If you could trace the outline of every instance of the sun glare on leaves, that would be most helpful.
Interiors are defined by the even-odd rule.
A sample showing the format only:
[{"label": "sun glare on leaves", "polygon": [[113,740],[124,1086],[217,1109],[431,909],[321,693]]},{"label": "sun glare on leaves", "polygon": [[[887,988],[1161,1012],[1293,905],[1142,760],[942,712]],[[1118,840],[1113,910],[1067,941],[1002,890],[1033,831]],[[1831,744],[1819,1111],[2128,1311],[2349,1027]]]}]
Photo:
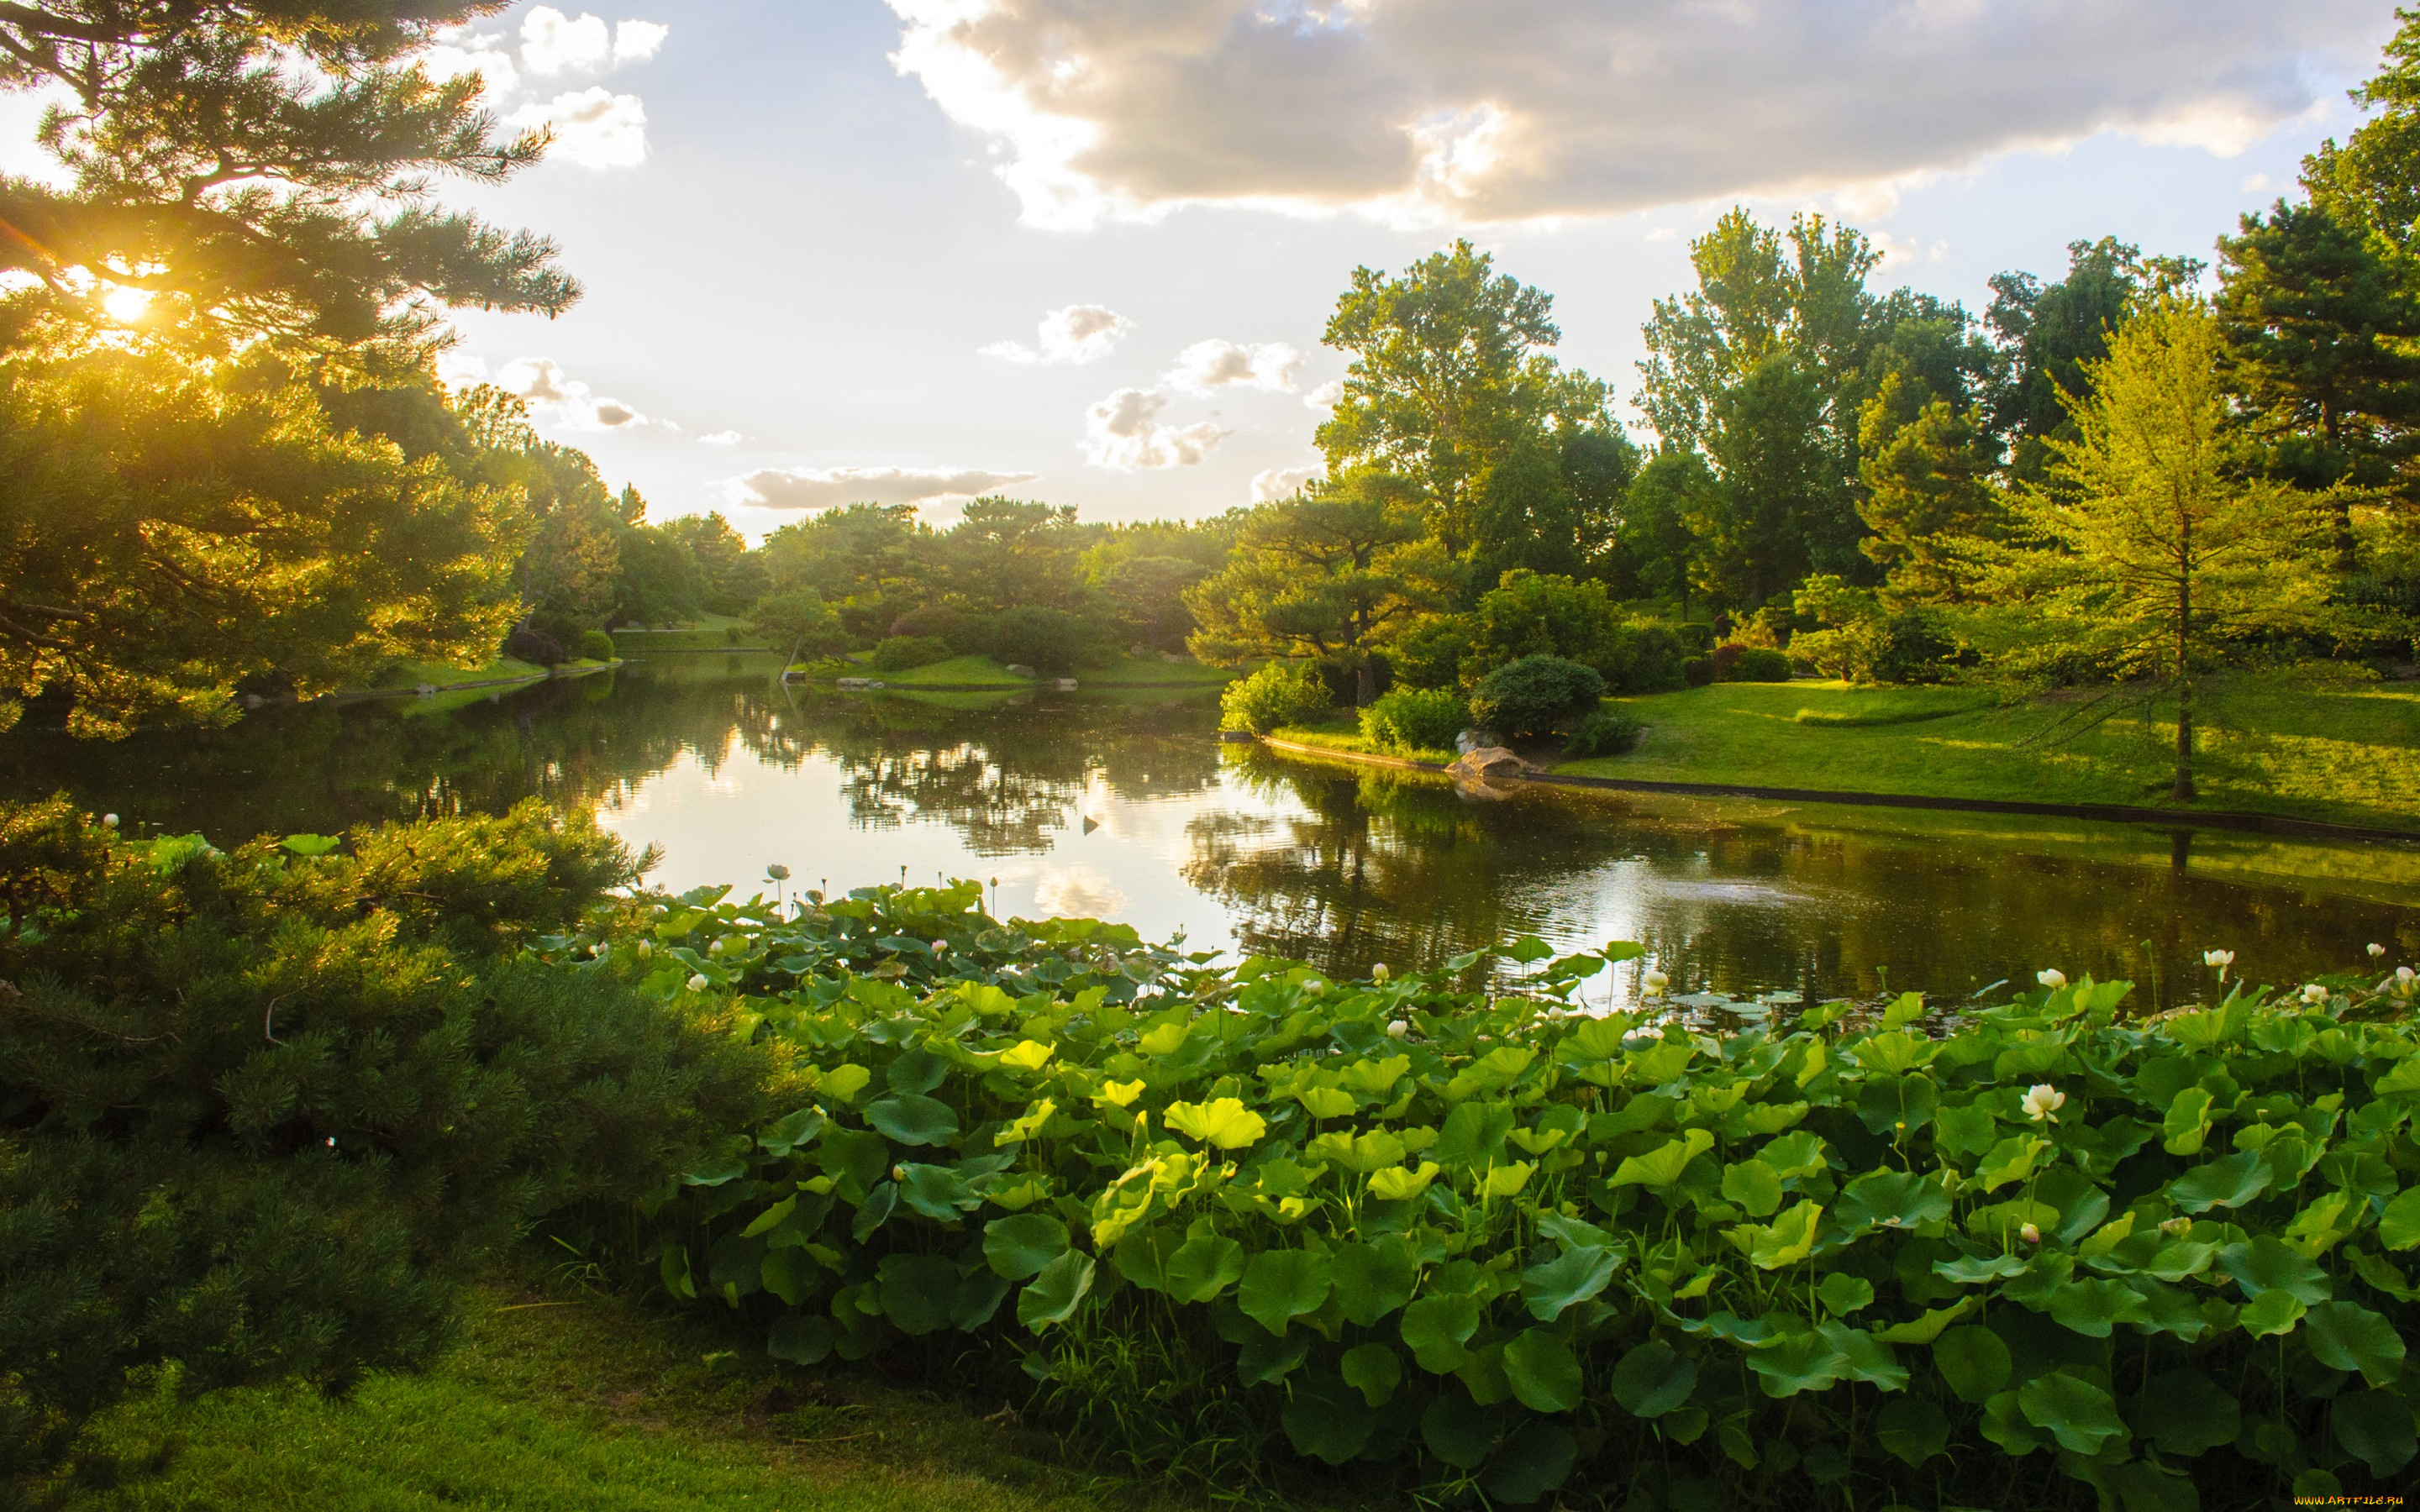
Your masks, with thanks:
[{"label": "sun glare on leaves", "polygon": [[113,289],[101,300],[101,307],[111,319],[125,326],[140,323],[149,312],[153,296],[147,291],[136,287],[119,286]]}]

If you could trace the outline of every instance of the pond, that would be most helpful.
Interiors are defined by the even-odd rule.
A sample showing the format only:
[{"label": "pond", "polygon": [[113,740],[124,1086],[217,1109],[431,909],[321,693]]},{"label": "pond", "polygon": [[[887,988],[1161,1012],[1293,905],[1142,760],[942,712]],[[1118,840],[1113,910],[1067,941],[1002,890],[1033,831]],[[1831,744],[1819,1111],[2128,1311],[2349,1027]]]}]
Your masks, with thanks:
[{"label": "pond", "polygon": [[[2157,984],[2162,999],[2207,979],[2199,952],[2225,946],[2253,980],[2284,982],[2355,964],[2372,940],[2401,961],[2420,957],[2420,854],[2407,848],[1965,814],[1528,790],[1487,799],[1427,775],[1291,760],[1218,742],[1215,696],[1149,689],[1018,695],[844,695],[781,685],[768,656],[677,655],[519,689],[266,710],[224,732],[147,734],[100,746],[28,729],[0,740],[0,797],[66,794],[143,833],[331,832],[363,821],[501,809],[528,795],[592,807],[617,835],[661,852],[651,880],[676,889],[721,882],[770,892],[767,866],[787,866],[792,888],[976,877],[1006,915],[1082,914],[1131,922],[1150,937],[1183,933],[1197,949],[1286,953],[1341,971],[1435,964],[1467,949],[1534,933],[1563,949],[1637,939],[1680,991],[1838,995],[1906,986],[1950,998],[2048,966]],[[1629,996],[1640,968],[1632,965],[1588,995]]]}]

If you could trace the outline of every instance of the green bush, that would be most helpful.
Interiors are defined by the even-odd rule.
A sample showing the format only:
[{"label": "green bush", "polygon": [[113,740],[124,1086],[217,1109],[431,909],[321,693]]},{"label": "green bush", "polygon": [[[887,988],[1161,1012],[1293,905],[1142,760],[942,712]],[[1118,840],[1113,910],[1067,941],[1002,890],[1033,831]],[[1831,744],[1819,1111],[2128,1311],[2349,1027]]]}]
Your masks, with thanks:
[{"label": "green bush", "polygon": [[125,1391],[130,1368],[172,1362],[186,1390],[292,1374],[338,1387],[368,1369],[423,1361],[442,1335],[456,1284],[538,1216],[600,1201],[626,1205],[693,1163],[703,1132],[728,1128],[767,1104],[768,1061],[600,973],[550,969],[520,958],[529,942],[567,929],[636,872],[627,852],[592,825],[525,805],[509,815],[354,831],[348,853],[309,835],[218,851],[196,835],[128,842],[55,802],[0,813],[0,1490],[58,1460],[85,1416]]},{"label": "green bush", "polygon": [[1683,681],[1689,687],[1699,687],[1709,686],[1717,680],[1718,669],[1714,660],[1710,656],[1689,658],[1683,665]]},{"label": "green bush", "polygon": [[590,629],[582,634],[579,640],[579,652],[582,658],[600,661],[611,661],[616,655],[615,645],[610,635],[603,630]]},{"label": "green bush", "polygon": [[766,595],[749,609],[745,623],[746,632],[759,643],[804,660],[814,660],[838,655],[848,647],[848,636],[839,613],[812,588],[800,588],[785,594]]},{"label": "green bush", "polygon": [[907,671],[949,659],[953,654],[947,642],[938,637],[924,636],[892,636],[880,641],[872,654],[871,662],[876,670],[887,671]]},{"label": "green bush", "polygon": [[1670,625],[1657,622],[1624,624],[1613,633],[1606,655],[1598,665],[1606,676],[1609,691],[1624,696],[1675,690],[1685,685],[1684,667],[1689,656],[1684,642]]},{"label": "green bush", "polygon": [[1565,745],[1566,755],[1586,758],[1626,754],[1635,748],[1647,727],[1626,712],[1611,709],[1602,709],[1583,718],[1573,731]]},{"label": "green bush", "polygon": [[1727,645],[1717,648],[1715,661],[1722,682],[1788,682],[1792,675],[1790,657],[1786,653],[1770,647]]},{"label": "green bush", "polygon": [[1358,711],[1363,736],[1385,751],[1452,751],[1458,735],[1467,723],[1467,712],[1461,697],[1445,689],[1394,688]]},{"label": "green bush", "polygon": [[[1469,956],[1435,972],[1346,983],[1297,964],[1253,957],[1228,975],[1099,924],[996,925],[970,882],[946,891],[870,889],[769,929],[726,908],[685,914],[682,948],[812,1067],[813,1096],[732,1138],[659,1213],[650,1269],[672,1296],[722,1310],[794,1362],[897,1351],[1032,1391],[1031,1408],[1144,1463],[1205,1473],[1235,1452],[1319,1458],[1428,1502],[1466,1495],[1531,1505],[1570,1483],[1600,1505],[2254,1506],[2300,1494],[2391,1489],[2414,1456],[2414,1408],[2404,1355],[2420,1295],[2397,1256],[2420,1247],[2420,1153],[2407,1133],[2420,1092],[2410,990],[2337,977],[2288,995],[2239,992],[2195,1011],[2130,1017],[2130,984],[2059,980],[1945,1021],[1914,995],[1872,1007],[1727,1005],[1720,1036],[1650,1012],[1573,1013],[1574,991],[1638,948],[1559,958],[1534,938],[1513,943],[1493,991],[1463,987]],[[676,967],[619,942],[604,966],[677,993]]]},{"label": "green bush", "polygon": [[1315,719],[1334,706],[1330,691],[1317,669],[1308,664],[1271,663],[1227,686],[1221,693],[1221,729],[1264,734],[1280,727]]},{"label": "green bush", "polygon": [[1544,654],[1525,656],[1487,674],[1479,681],[1469,700],[1472,721],[1504,738],[1529,738],[1548,733],[1564,722],[1594,708],[1605,694],[1605,680],[1591,666]]},{"label": "green bush", "polygon": [[1062,674],[1109,659],[1111,648],[1106,628],[1084,618],[1057,609],[1034,607],[1017,607],[1002,611],[987,620],[992,655],[1001,662],[1029,665],[1044,674]]}]

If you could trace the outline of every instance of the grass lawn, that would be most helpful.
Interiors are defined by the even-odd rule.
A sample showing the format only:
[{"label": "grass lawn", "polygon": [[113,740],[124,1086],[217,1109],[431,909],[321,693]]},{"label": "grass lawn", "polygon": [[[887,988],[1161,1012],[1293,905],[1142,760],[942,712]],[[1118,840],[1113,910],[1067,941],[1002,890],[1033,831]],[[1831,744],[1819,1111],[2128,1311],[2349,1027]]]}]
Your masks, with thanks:
[{"label": "grass lawn", "polygon": [[1172,662],[1154,657],[1121,657],[1105,667],[1081,669],[1076,675],[1085,687],[1176,686],[1218,687],[1243,676],[1249,668],[1212,668],[1187,657]]},{"label": "grass lawn", "polygon": [[191,1403],[132,1401],[99,1422],[88,1440],[117,1458],[117,1474],[88,1474],[55,1504],[60,1512],[418,1512],[464,1507],[506,1512],[703,1512],[752,1507],[786,1512],[1068,1512],[1105,1506],[1160,1506],[1126,1482],[1086,1476],[1051,1461],[1046,1437],[931,1396],[756,1365],[717,1370],[707,1363],[715,1338],[609,1298],[568,1299],[497,1287],[471,1295],[459,1345],[425,1376],[373,1376],[342,1402],[293,1388],[225,1392]]},{"label": "grass lawn", "polygon": [[442,663],[416,661],[396,663],[380,675],[374,687],[382,690],[410,689],[427,683],[441,689],[468,683],[496,681],[505,679],[534,679],[547,676],[547,668],[507,656],[500,656],[481,666],[470,669]]},{"label": "grass lawn", "polygon": [[941,686],[989,687],[1015,688],[1031,686],[1034,679],[1010,673],[1002,665],[986,655],[968,655],[902,671],[881,671],[864,661],[843,675],[857,675],[882,681],[887,687],[903,687]]},{"label": "grass lawn", "polygon": [[1340,710],[1335,717],[1318,725],[1283,727],[1272,732],[1272,737],[1301,745],[1343,752],[1381,755],[1394,758],[1449,764],[1456,759],[1456,752],[1450,749],[1383,750],[1362,734],[1357,719],[1350,711]]},{"label": "grass lawn", "polygon": [[650,652],[725,651],[736,645],[752,645],[757,643],[736,616],[709,614],[673,629],[648,628],[636,630],[617,628],[611,631],[621,656],[643,656]]},{"label": "grass lawn", "polygon": [[[1613,701],[1649,726],[1637,748],[1628,755],[1566,763],[1558,771],[1606,777],[1996,799],[2167,806],[2174,730],[2152,710],[2123,713],[2068,739],[2055,738],[2061,719],[2074,723],[2075,702],[2048,701],[2000,707],[1970,688],[1860,688],[1838,683],[1734,684]],[[2196,775],[2202,808],[2256,810],[2394,827],[2420,828],[2420,685],[2354,684],[2322,687],[2272,673],[2212,683],[2201,702]]]},{"label": "grass lawn", "polygon": [[[883,672],[867,662],[817,664],[813,672],[818,676],[861,676],[882,681],[891,688],[943,686],[1016,688],[1045,681],[1010,672],[1002,663],[986,655],[967,655],[904,671]],[[1103,667],[1079,669],[1072,674],[1083,687],[1218,687],[1240,675],[1240,671],[1207,667],[1189,659],[1172,664],[1154,658],[1122,657]]]}]

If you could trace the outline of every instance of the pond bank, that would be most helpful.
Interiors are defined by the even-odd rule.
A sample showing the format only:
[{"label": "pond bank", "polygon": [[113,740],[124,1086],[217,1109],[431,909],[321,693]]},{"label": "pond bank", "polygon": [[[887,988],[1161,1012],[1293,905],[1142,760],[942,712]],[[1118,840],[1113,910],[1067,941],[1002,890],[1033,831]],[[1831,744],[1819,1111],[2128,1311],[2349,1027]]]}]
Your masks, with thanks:
[{"label": "pond bank", "polygon": [[[2353,825],[2285,815],[2229,810],[2187,810],[2109,804],[2071,804],[1760,786],[1735,783],[1703,783],[1605,778],[1557,769],[1521,773],[1513,780],[1544,785],[1688,796],[1749,798],[1774,801],[2025,815],[2156,825],[2167,828],[2213,828],[2376,842],[2420,844],[2420,831]],[[1293,755],[1445,774],[1446,764],[1263,736],[1261,745]]]}]

